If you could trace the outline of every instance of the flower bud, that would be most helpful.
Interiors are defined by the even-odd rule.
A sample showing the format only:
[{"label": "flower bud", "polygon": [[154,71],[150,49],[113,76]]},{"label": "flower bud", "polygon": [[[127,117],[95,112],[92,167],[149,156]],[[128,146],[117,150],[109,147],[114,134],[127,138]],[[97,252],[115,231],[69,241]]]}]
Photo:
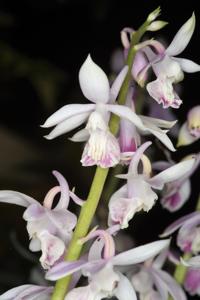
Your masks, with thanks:
[{"label": "flower bud", "polygon": [[159,7],[156,9],[148,15],[147,22],[151,23],[152,22],[160,15],[161,11],[160,7]]},{"label": "flower bud", "polygon": [[167,25],[168,25],[168,22],[163,21],[159,20],[154,22],[153,22],[147,27],[147,31],[157,31],[163,28]]}]

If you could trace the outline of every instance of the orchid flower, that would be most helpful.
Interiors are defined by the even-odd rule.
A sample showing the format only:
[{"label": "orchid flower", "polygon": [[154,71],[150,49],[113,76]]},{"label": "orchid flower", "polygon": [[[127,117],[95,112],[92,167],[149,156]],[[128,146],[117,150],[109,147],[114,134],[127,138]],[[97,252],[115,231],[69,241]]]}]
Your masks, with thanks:
[{"label": "orchid flower", "polygon": [[170,294],[174,300],[186,300],[186,296],[184,292],[172,276],[162,269],[167,257],[168,249],[164,249],[156,258],[145,261],[144,263],[140,265],[139,269],[135,270],[131,277],[131,281],[136,291],[138,292],[140,300],[167,300]]},{"label": "orchid flower", "polygon": [[[108,79],[105,73],[98,65],[93,62],[90,55],[88,55],[79,72],[79,81],[81,89],[85,97],[93,103],[91,104],[70,104],[63,107],[49,117],[43,126],[47,128],[57,125],[46,138],[51,139],[70,131],[84,123],[87,122],[86,127],[75,134],[71,139],[72,141],[79,142],[87,141],[81,160],[83,166],[99,165],[104,168],[116,165],[120,159],[120,149],[117,139],[113,136],[109,130],[108,123],[111,111],[123,118],[126,113],[126,109],[119,105],[111,104],[115,101],[127,72],[128,66],[124,67],[110,88]],[[129,117],[137,124],[141,123],[140,119],[134,113]]]},{"label": "orchid flower", "polygon": [[[169,129],[177,122],[175,121],[167,121],[150,117],[139,115],[145,129],[142,130],[138,128],[131,122],[129,120],[123,119],[120,122],[120,126],[119,141],[121,152],[121,159],[122,163],[129,162],[133,154],[141,143],[140,135],[148,135],[150,132],[154,135],[164,144],[172,151],[176,151],[172,143],[166,134],[168,130],[161,130],[161,127]],[[125,105],[129,108],[135,113],[134,98],[135,100],[135,91],[134,87],[129,89]]]},{"label": "orchid flower", "polygon": [[[128,227],[128,223],[133,217],[135,213],[142,210],[149,211],[153,206],[155,202],[158,198],[157,194],[152,189],[162,190],[165,184],[177,180],[189,172],[193,167],[195,160],[193,159],[187,160],[179,163],[167,169],[152,177],[150,177],[151,168],[151,164],[149,164],[149,160],[145,159],[143,155],[144,151],[151,145],[151,142],[147,142],[140,146],[137,150],[133,156],[128,169],[128,174],[124,175],[117,175],[117,177],[127,180],[127,183],[114,193],[111,198],[109,202],[109,214],[108,223],[110,227],[115,224],[119,224],[123,228]],[[143,173],[138,173],[138,166],[141,159],[143,159]]]},{"label": "orchid flower", "polygon": [[64,106],[47,119],[42,127],[48,128],[57,125],[46,138],[51,139],[68,132],[79,126],[87,121],[86,127],[75,134],[71,139],[72,141],[79,142],[87,141],[86,145],[83,152],[81,161],[84,166],[98,165],[104,168],[116,165],[120,159],[120,148],[117,139],[113,136],[109,130],[108,123],[111,112],[122,118],[127,120],[134,124],[137,128],[145,134],[153,134],[167,147],[172,151],[176,151],[171,142],[166,134],[168,130],[163,130],[159,127],[170,129],[176,122],[168,122],[157,119],[149,119],[146,117],[136,115],[136,113],[128,107],[114,103],[118,94],[123,81],[127,72],[127,65],[123,68],[110,89],[108,78],[102,69],[94,63],[89,55],[83,64],[79,72],[79,80],[82,91],[85,97],[89,100],[93,102],[93,104],[71,104]]},{"label": "orchid flower", "polygon": [[200,138],[200,105],[193,107],[188,113],[187,117],[187,121],[183,124],[180,130],[178,140],[178,145],[176,146],[183,146],[191,144]]},{"label": "orchid flower", "polygon": [[119,271],[117,267],[137,264],[146,260],[157,254],[169,245],[169,240],[164,240],[158,241],[132,249],[116,255],[115,252],[115,244],[113,238],[107,231],[101,230],[91,231],[88,236],[82,239],[82,243],[92,238],[99,237],[92,245],[88,255],[88,261],[63,262],[58,264],[46,273],[46,278],[50,280],[56,280],[65,276],[81,270],[84,276],[88,277],[89,284],[87,286],[76,288],[70,291],[65,298],[65,300],[76,300],[80,299],[85,300],[95,300],[115,296],[120,300],[136,300],[137,298],[134,290],[128,278]]},{"label": "orchid flower", "polygon": [[177,244],[183,252],[188,252],[196,254],[200,251],[200,212],[194,212],[189,214],[178,219],[165,229],[161,236],[165,237],[170,235],[179,229],[177,236]]},{"label": "orchid flower", "polygon": [[19,300],[23,299],[30,300],[50,300],[51,295],[53,291],[53,287],[41,286],[34,285],[30,284],[26,284],[26,285],[19,286],[11,289],[0,296],[0,300]]},{"label": "orchid flower", "polygon": [[[188,172],[178,179],[173,181],[174,182],[167,183],[161,193],[162,196],[161,201],[162,206],[171,212],[174,212],[181,208],[189,198],[191,193],[191,187],[190,178],[194,172],[195,172],[199,165],[200,161],[200,156],[199,154],[197,155],[191,155],[184,158],[183,160],[194,158],[195,160],[193,167]],[[155,163],[154,166],[156,165],[158,169],[160,165],[161,169],[166,168],[175,164],[165,162],[165,165],[163,161]]]},{"label": "orchid flower", "polygon": [[194,12],[191,17],[180,29],[177,33],[169,46],[165,50],[161,50],[161,46],[157,47],[157,53],[151,50],[150,46],[144,47],[143,50],[149,61],[149,64],[146,65],[137,77],[137,81],[142,82],[145,75],[150,66],[152,66],[154,72],[158,79],[147,84],[147,90],[152,98],[154,98],[158,103],[163,105],[163,108],[174,107],[172,108],[177,108],[181,105],[182,101],[174,90],[173,88],[173,84],[182,81],[184,77],[184,73],[182,72],[192,73],[200,71],[200,66],[192,61],[184,58],[177,58],[176,56],[183,52],[183,51],[187,46],[193,34],[195,27],[195,17]]},{"label": "orchid flower", "polygon": [[[43,268],[47,269],[55,263],[64,253],[66,247],[71,239],[72,233],[77,221],[77,217],[68,210],[70,196],[77,204],[82,205],[83,201],[77,197],[74,193],[69,191],[68,184],[63,176],[58,171],[52,171],[59,183],[59,186],[56,186],[49,191],[44,199],[43,206],[33,198],[21,193],[14,191],[4,190],[0,191],[0,202],[15,204],[25,207],[26,209],[23,215],[23,219],[27,222],[27,229],[30,240],[29,249],[34,252],[42,250],[42,256],[39,258]],[[60,198],[56,206],[53,208],[54,197],[60,192]]]}]

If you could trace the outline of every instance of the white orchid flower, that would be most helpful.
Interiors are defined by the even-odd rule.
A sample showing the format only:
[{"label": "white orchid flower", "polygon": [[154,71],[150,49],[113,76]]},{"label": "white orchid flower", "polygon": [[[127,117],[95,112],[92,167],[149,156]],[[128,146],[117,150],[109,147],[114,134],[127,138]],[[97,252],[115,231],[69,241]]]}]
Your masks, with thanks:
[{"label": "white orchid flower", "polygon": [[48,118],[42,127],[48,128],[54,126],[56,127],[45,138],[51,139],[68,132],[74,129],[87,121],[86,127],[75,134],[71,139],[72,141],[79,142],[87,141],[82,157],[81,161],[84,166],[98,165],[104,168],[116,165],[120,159],[120,148],[117,139],[113,136],[109,130],[108,123],[111,113],[115,114],[122,118],[127,120],[134,124],[137,128],[145,134],[153,134],[172,151],[176,151],[166,134],[168,130],[161,130],[160,127],[170,129],[176,122],[167,122],[155,119],[148,120],[150,119],[138,115],[128,107],[114,103],[116,99],[128,69],[127,65],[124,67],[110,88],[108,78],[102,69],[94,63],[89,54],[79,72],[79,80],[82,91],[85,97],[93,103],[91,104],[70,104],[63,107]]},{"label": "white orchid flower", "polygon": [[[165,49],[160,46],[160,42],[157,46],[155,42],[149,41],[149,45],[154,47],[157,53],[156,53],[148,46],[142,49],[149,61],[137,76],[136,80],[140,83],[144,83],[144,79],[149,68],[152,66],[154,72],[158,79],[147,84],[146,88],[152,98],[154,98],[158,103],[163,105],[163,108],[174,107],[172,108],[177,108],[181,105],[182,101],[174,90],[173,84],[182,81],[184,77],[184,72],[191,73],[200,71],[200,66],[192,61],[184,58],[177,58],[176,56],[183,52],[187,46],[193,34],[195,27],[195,14],[193,13],[190,19],[181,27],[177,33],[169,46]],[[148,44],[148,42],[144,42],[144,46]]]},{"label": "white orchid flower", "polygon": [[47,272],[46,278],[50,280],[56,280],[65,276],[81,270],[84,276],[88,277],[89,284],[87,286],[76,288],[70,291],[65,298],[65,300],[70,300],[87,299],[94,300],[98,299],[100,300],[104,298],[115,296],[120,300],[137,300],[136,294],[128,278],[119,271],[118,267],[125,266],[134,265],[144,261],[156,255],[169,245],[169,240],[164,240],[158,241],[126,251],[122,253],[115,255],[115,245],[112,236],[107,231],[99,230],[91,232],[87,237],[81,240],[86,241],[97,236],[101,237],[93,243],[88,255],[88,261],[65,262],[58,264]]},{"label": "white orchid flower", "polygon": [[110,227],[115,224],[119,224],[123,228],[128,227],[128,223],[133,217],[135,213],[142,210],[149,211],[153,206],[158,197],[156,193],[152,190],[155,189],[162,190],[165,184],[172,182],[180,178],[185,174],[186,174],[192,169],[195,162],[194,158],[181,162],[169,168],[150,178],[145,172],[145,164],[147,164],[147,169],[149,169],[149,160],[145,161],[143,165],[143,173],[141,174],[138,173],[138,166],[141,159],[145,150],[151,145],[151,142],[147,142],[140,146],[134,154],[129,166],[128,174],[124,175],[117,175],[117,177],[127,180],[127,183],[114,193],[111,198],[109,202],[109,212],[108,223]]},{"label": "white orchid flower", "polygon": [[[27,222],[27,229],[30,239],[29,249],[34,252],[37,251],[43,251],[40,260],[43,268],[47,269],[55,263],[63,254],[71,238],[73,230],[76,225],[77,219],[76,215],[70,212],[68,208],[70,197],[78,204],[82,206],[83,201],[76,196],[73,192],[69,191],[68,183],[62,175],[59,172],[55,171],[53,173],[59,182],[59,186],[56,186],[49,191],[44,199],[43,206],[33,198],[21,193],[15,191],[3,190],[0,191],[0,202],[19,205],[26,208],[22,218]],[[60,192],[60,198],[56,206],[53,208],[54,197]]]}]

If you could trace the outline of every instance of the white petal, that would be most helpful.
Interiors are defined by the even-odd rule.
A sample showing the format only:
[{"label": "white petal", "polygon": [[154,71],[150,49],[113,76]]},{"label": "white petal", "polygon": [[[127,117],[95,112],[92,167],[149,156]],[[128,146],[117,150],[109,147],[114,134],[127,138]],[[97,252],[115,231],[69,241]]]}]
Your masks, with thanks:
[{"label": "white petal", "polygon": [[193,166],[195,162],[195,159],[190,159],[183,161],[167,169],[155,176],[148,180],[152,187],[156,189],[162,189],[165,183],[171,182],[175,180],[179,179],[192,169]]},{"label": "white petal", "polygon": [[197,140],[198,140],[198,137],[192,136],[189,131],[188,129],[187,122],[185,122],[182,126],[179,132],[179,134],[178,138],[177,147],[183,146],[191,144]]},{"label": "white petal", "polygon": [[156,255],[160,252],[167,247],[168,247],[170,241],[169,239],[167,240],[163,240],[157,241],[141,246],[135,248],[124,252],[115,256],[111,259],[111,262],[115,265],[129,265],[143,262],[150,258],[154,257]]},{"label": "white petal", "polygon": [[167,227],[164,231],[160,236],[161,237],[166,237],[170,235],[176,231],[178,229],[184,225],[184,223],[188,224],[188,220],[190,224],[190,220],[195,220],[196,222],[196,218],[198,221],[199,216],[199,212],[194,212],[192,213],[191,213],[187,215],[180,218]]},{"label": "white petal", "polygon": [[3,203],[7,203],[19,205],[25,207],[27,207],[32,204],[38,204],[38,202],[34,199],[22,193],[14,191],[8,190],[3,190],[1,191],[0,192],[0,202]]},{"label": "white petal", "polygon": [[182,58],[172,58],[180,64],[182,70],[187,73],[192,73],[200,71],[200,65],[199,65],[196,63],[190,60]]},{"label": "white petal", "polygon": [[10,290],[1,295],[0,298],[2,300],[9,300],[16,299],[13,297],[16,297],[22,292],[29,289],[29,288],[33,286],[29,284],[25,284],[27,285],[24,285],[13,288]]},{"label": "white petal", "polygon": [[102,69],[96,64],[92,60],[90,55],[88,55],[88,56],[83,64],[80,69],[79,74],[79,81],[81,88],[82,91],[85,97],[89,100],[95,103],[107,103],[109,99],[110,93],[110,88],[108,79],[106,75]]},{"label": "white petal", "polygon": [[171,128],[177,123],[177,120],[173,121],[169,121],[161,119],[150,117],[145,116],[141,115],[138,116],[142,119],[142,121],[146,122],[151,123],[156,126],[162,128],[170,129]]},{"label": "white petal", "polygon": [[94,111],[95,105],[93,104],[70,104],[66,105],[61,108],[49,117],[41,127],[48,128],[54,126],[63,121],[66,119],[70,118],[73,116],[81,114],[87,112],[91,112],[93,109]]},{"label": "white petal", "polygon": [[195,21],[196,23],[194,12],[191,17],[179,30],[175,36],[171,43],[166,50],[166,54],[170,55],[171,56],[175,56],[181,53],[187,46],[193,34],[195,27]]},{"label": "white petal", "polygon": [[95,294],[94,294],[89,285],[88,286],[80,287],[72,289],[66,296],[64,299],[65,300],[96,300]]},{"label": "white petal", "polygon": [[113,103],[116,99],[119,93],[121,87],[128,71],[128,66],[124,66],[124,67],[118,75],[114,81],[111,87],[110,92],[110,103]]},{"label": "white petal", "polygon": [[84,128],[84,129],[81,130],[76,133],[70,138],[69,139],[74,142],[83,142],[88,140],[90,135],[89,134],[88,130]]},{"label": "white petal", "polygon": [[176,150],[173,145],[171,141],[167,135],[165,131],[161,131],[155,130],[151,128],[148,128],[149,132],[151,133],[161,141],[169,150],[175,152],[173,151],[177,151]]},{"label": "white petal", "polygon": [[120,273],[119,272],[120,279],[119,283],[114,293],[118,300],[137,300],[137,297],[132,285],[128,279],[123,275]]},{"label": "white petal", "polygon": [[180,286],[175,280],[175,279],[166,272],[161,270],[157,270],[154,274],[156,276],[163,282],[163,286],[166,287],[167,290],[174,300],[187,300],[186,296],[183,290]]},{"label": "white petal", "polygon": [[41,244],[39,240],[40,239],[34,238],[32,238],[30,242],[29,247],[30,251],[35,252],[42,250],[41,249]]},{"label": "white petal", "polygon": [[147,142],[146,142],[139,147],[134,154],[129,166],[128,173],[136,175],[138,175],[138,165],[143,155],[143,154],[146,150],[146,149],[153,143],[149,141]]},{"label": "white petal", "polygon": [[65,120],[61,122],[51,131],[49,135],[45,136],[45,138],[49,140],[54,139],[54,138],[70,131],[74,129],[82,124],[86,121],[89,116],[90,112],[84,112],[86,113],[79,114]]},{"label": "white petal", "polygon": [[117,283],[119,283],[120,280],[119,275],[116,271],[113,270],[113,265],[108,262],[103,268],[94,274],[92,275],[90,284],[92,289],[95,290],[95,289],[99,291],[104,291],[108,293],[108,295],[113,293],[113,291]]},{"label": "white petal", "polygon": [[72,274],[76,272],[81,270],[83,267],[89,264],[82,260],[78,260],[80,261],[76,261],[66,262],[64,261],[60,263],[58,263],[49,270],[46,274],[45,279],[53,281],[59,279]]},{"label": "white petal", "polygon": [[[13,288],[0,296],[0,299],[3,300],[12,300],[17,299],[15,300],[26,299],[30,300],[33,299],[49,299],[50,295],[51,291],[52,291],[52,287],[39,286],[30,284],[25,284],[27,285],[24,285]],[[40,295],[44,296],[45,294],[49,296],[45,298],[35,298],[35,296]]]},{"label": "white petal", "polygon": [[141,120],[138,115],[129,108],[123,105],[115,105],[107,104],[106,106],[107,110],[108,110],[113,113],[117,115],[121,118],[123,118],[131,122],[136,126],[142,130],[142,129],[144,130],[145,129],[143,124]]}]

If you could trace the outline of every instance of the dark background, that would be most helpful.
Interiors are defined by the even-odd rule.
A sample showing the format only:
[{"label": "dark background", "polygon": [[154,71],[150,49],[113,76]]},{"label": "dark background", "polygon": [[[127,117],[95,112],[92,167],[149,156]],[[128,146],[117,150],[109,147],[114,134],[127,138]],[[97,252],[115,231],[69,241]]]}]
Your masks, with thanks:
[{"label": "dark background", "polygon": [[[77,193],[84,198],[87,196],[94,168],[82,168],[79,163],[82,146],[68,141],[65,135],[51,141],[46,141],[42,136],[48,132],[39,127],[50,114],[60,107],[67,103],[84,101],[78,83],[78,70],[89,52],[95,61],[110,75],[110,63],[111,55],[115,49],[121,47],[120,40],[120,29],[129,26],[137,29],[145,19],[149,12],[161,4],[162,12],[161,19],[169,22],[168,26],[156,35],[169,42],[180,27],[191,15],[195,10],[197,20],[196,29],[191,41],[183,56],[200,63],[200,11],[197,6],[198,1],[139,1],[89,0],[85,1],[69,0],[49,0],[5,1],[1,0],[0,5],[0,188],[17,190],[33,196],[41,202],[45,194],[55,183],[51,173],[53,169],[59,170],[68,180],[71,187],[76,186]],[[25,258],[26,253],[18,248],[29,244],[22,217],[23,209],[9,205],[1,204],[0,213],[0,286],[2,290],[27,282],[30,268],[34,265],[34,257]],[[198,195],[198,174],[193,175],[193,195],[189,203],[179,212],[173,215],[161,209],[158,203],[150,213],[136,216],[134,226],[129,228],[128,233],[139,243],[153,241],[169,222],[193,209]],[[189,108],[199,103],[199,92],[200,74],[186,75],[182,89],[182,98],[184,103],[176,113],[181,125]],[[178,160],[186,154],[198,151],[200,145],[196,143],[191,147],[186,147],[178,151],[173,158]]]}]

